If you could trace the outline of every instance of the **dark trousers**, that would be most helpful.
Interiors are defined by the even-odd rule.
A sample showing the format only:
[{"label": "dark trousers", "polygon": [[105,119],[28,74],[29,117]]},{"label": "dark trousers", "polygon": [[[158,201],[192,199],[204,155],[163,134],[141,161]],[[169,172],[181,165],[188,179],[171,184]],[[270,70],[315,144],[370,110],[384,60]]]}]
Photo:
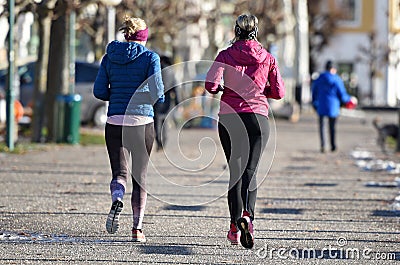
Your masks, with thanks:
[{"label": "dark trousers", "polygon": [[163,149],[165,144],[167,140],[167,124],[165,123],[167,115],[168,114],[160,113],[156,113],[154,117],[155,137],[156,142],[157,146],[157,150],[159,150]]},{"label": "dark trousers", "polygon": [[[335,136],[336,138],[335,131],[337,117],[327,117],[329,122],[329,133],[330,139],[331,151],[335,151],[336,149],[336,143]],[[325,145],[325,117],[327,116],[319,116],[319,129],[320,135],[321,151],[324,151]]]},{"label": "dark trousers", "polygon": [[[106,144],[110,162],[112,174],[112,179],[110,183],[110,191],[114,201],[114,194],[117,194],[122,200],[125,190],[129,175],[132,179],[132,188],[131,203],[133,215],[133,229],[141,229],[147,197],[146,186],[146,177],[150,154],[154,140],[154,127],[153,123],[139,126],[124,126],[112,125],[107,123],[105,129],[105,134]],[[130,157],[132,161],[131,168],[129,166],[129,161]]]},{"label": "dark trousers", "polygon": [[238,114],[224,114],[220,115],[218,127],[219,137],[228,163],[230,174],[230,179],[228,195],[228,204],[230,213],[231,223],[236,224],[237,220],[242,216],[242,211],[244,210],[250,213],[250,218],[254,220],[254,215],[257,192],[257,186],[256,175],[259,162],[268,140],[269,134],[269,127],[268,118],[262,115],[251,113],[240,113]]}]

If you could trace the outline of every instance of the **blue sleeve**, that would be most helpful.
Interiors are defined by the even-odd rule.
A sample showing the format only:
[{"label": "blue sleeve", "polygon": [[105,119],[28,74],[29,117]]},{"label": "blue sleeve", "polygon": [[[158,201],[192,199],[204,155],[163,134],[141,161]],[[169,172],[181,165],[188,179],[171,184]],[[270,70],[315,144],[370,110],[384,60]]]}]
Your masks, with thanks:
[{"label": "blue sleeve", "polygon": [[336,81],[338,97],[341,103],[344,104],[350,101],[350,96],[347,92],[343,82],[340,78],[341,77],[337,76]]},{"label": "blue sleeve", "polygon": [[108,59],[106,54],[102,60],[100,66],[94,85],[93,93],[95,97],[99,99],[104,101],[108,101],[110,97],[109,86],[109,80],[106,68],[107,63]]},{"label": "blue sleeve", "polygon": [[151,59],[150,66],[148,72],[148,82],[153,105],[156,103],[163,103],[164,101],[164,85],[162,79],[160,60],[160,57],[155,53],[153,53]]},{"label": "blue sleeve", "polygon": [[312,107],[313,105],[314,109],[317,109],[318,107],[318,88],[317,84],[319,79],[317,79],[313,81],[311,85],[312,95]]}]

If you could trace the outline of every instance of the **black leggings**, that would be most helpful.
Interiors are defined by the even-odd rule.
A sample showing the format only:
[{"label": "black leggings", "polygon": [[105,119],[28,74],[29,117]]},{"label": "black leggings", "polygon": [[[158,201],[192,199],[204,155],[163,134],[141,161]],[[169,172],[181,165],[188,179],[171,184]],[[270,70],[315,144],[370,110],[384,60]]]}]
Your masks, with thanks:
[{"label": "black leggings", "polygon": [[251,113],[220,114],[218,128],[219,136],[229,167],[230,175],[230,179],[228,195],[228,204],[230,213],[231,223],[235,223],[242,215],[243,210],[247,211],[250,215],[250,219],[254,220],[254,214],[257,192],[257,186],[256,175],[259,162],[269,137],[269,127],[268,118],[262,115]]}]

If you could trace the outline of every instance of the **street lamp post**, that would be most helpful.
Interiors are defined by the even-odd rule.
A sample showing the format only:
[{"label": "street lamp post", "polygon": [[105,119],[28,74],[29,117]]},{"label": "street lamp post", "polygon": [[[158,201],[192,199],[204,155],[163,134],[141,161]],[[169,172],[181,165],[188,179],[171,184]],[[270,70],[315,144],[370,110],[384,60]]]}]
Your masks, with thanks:
[{"label": "street lamp post", "polygon": [[107,9],[107,43],[109,43],[115,39],[115,19],[116,13],[115,6],[119,5],[120,4],[122,0],[101,0],[102,3],[106,5]]},{"label": "street lamp post", "polygon": [[[398,100],[398,134],[397,139],[396,152],[400,153],[400,98]],[[400,97],[400,95],[398,96]]]},{"label": "street lamp post", "polygon": [[15,0],[9,0],[9,31],[8,54],[9,52],[8,58],[9,62],[8,71],[8,86],[6,96],[6,144],[10,151],[14,151],[14,133],[15,129],[14,122],[14,99],[15,95],[14,86],[14,68],[15,62],[14,39],[14,29],[15,15],[14,10]]},{"label": "street lamp post", "polygon": [[71,94],[75,93],[75,64],[76,56],[75,47],[76,35],[75,30],[76,18],[76,14],[75,7],[71,7],[73,8],[70,10],[69,19],[69,94]]},{"label": "street lamp post", "polygon": [[[122,0],[101,0],[102,3],[106,5],[107,11],[107,44],[114,40],[115,38],[115,21],[116,13],[115,6],[119,5],[120,4]],[[106,109],[108,109],[108,100],[106,103]]]},{"label": "street lamp post", "polygon": [[115,7],[113,6],[108,6],[107,9],[107,39],[108,43],[109,43],[114,40],[115,36],[115,18],[116,14]]}]

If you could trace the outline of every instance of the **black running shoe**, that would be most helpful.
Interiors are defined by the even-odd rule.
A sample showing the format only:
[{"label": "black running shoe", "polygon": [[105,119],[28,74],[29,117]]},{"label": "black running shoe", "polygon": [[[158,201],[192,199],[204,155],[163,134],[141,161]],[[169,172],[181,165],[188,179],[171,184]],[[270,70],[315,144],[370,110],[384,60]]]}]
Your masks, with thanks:
[{"label": "black running shoe", "polygon": [[253,248],[254,244],[253,225],[249,217],[248,216],[244,216],[244,217],[239,218],[237,222],[237,225],[241,233],[240,236],[240,241],[243,247],[249,249]]},{"label": "black running shoe", "polygon": [[122,210],[123,206],[123,202],[119,200],[115,200],[112,205],[109,213],[107,218],[106,225],[106,229],[108,233],[112,234],[116,233],[119,227],[119,216]]}]

